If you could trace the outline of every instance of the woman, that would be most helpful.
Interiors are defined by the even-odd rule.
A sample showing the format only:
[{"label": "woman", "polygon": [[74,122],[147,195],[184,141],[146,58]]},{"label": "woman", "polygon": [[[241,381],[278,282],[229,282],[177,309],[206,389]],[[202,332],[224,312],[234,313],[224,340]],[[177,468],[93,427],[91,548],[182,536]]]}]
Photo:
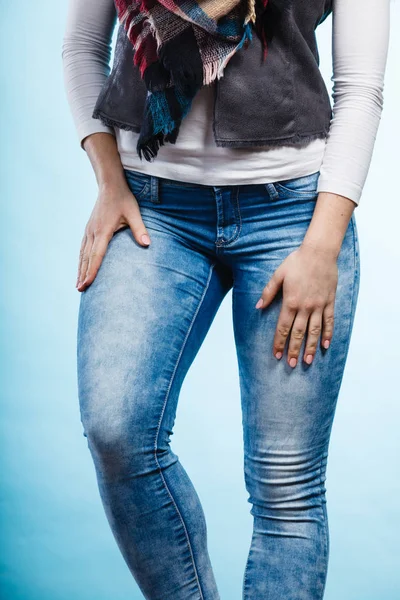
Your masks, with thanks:
[{"label": "woman", "polygon": [[[78,333],[78,380],[82,422],[96,470],[100,494],[112,530],[127,565],[147,600],[216,600],[219,596],[207,549],[206,526],[199,499],[186,472],[169,445],[181,386],[226,293],[232,289],[232,309],[243,415],[244,473],[255,524],[242,588],[245,600],[319,600],[323,597],[328,565],[329,537],[324,483],[330,434],[350,341],[359,290],[360,260],[354,209],[360,202],[382,109],[389,22],[388,0],[381,1],[378,11],[373,0],[243,1],[137,2],[105,0],[71,0],[63,47],[66,89],[81,146],[88,154],[99,185],[99,195],[82,239],[77,286],[81,294]],[[333,114],[319,70],[314,29],[333,12]],[[110,75],[110,42],[118,16],[119,28],[114,64]]]}]

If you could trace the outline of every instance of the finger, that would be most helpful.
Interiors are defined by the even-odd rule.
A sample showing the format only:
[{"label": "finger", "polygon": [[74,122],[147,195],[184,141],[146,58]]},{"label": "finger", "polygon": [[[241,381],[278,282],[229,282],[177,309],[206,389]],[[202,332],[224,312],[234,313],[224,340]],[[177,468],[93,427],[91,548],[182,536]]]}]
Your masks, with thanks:
[{"label": "finger", "polygon": [[83,250],[81,259],[80,278],[78,286],[78,290],[82,292],[83,286],[83,282],[86,276],[87,268],[89,257],[90,250],[93,243],[93,234],[87,234],[86,242]]},{"label": "finger", "polygon": [[283,269],[278,268],[273,274],[271,278],[264,288],[262,294],[255,307],[258,308],[264,308],[270,304],[272,300],[276,295],[282,285],[283,281]]},{"label": "finger", "polygon": [[142,219],[139,207],[136,201],[134,202],[130,208],[125,218],[126,218],[133,235],[135,239],[140,245],[144,246],[148,246],[151,242],[149,234],[145,225]]},{"label": "finger", "polygon": [[316,353],[319,338],[321,334],[322,328],[322,311],[315,310],[311,314],[309,319],[307,337],[304,354],[304,359],[307,364],[311,364]]},{"label": "finger", "polygon": [[288,350],[288,363],[293,369],[297,364],[300,351],[305,335],[309,318],[309,313],[302,311],[297,312],[297,313],[293,323],[290,335],[289,345]]},{"label": "finger", "polygon": [[78,290],[81,283],[84,278],[84,260],[86,248],[89,238],[87,232],[85,232],[85,235],[82,241],[79,258],[79,265],[78,282],[77,284]]},{"label": "finger", "polygon": [[94,280],[100,267],[110,241],[113,235],[113,231],[109,231],[96,234],[94,238],[93,244],[90,251],[88,263],[85,280],[83,281],[83,285],[86,286],[90,285]]},{"label": "finger", "polygon": [[296,310],[291,309],[284,304],[282,307],[278,320],[273,343],[273,353],[277,359],[280,359],[283,355],[284,350],[286,342],[296,314]]},{"label": "finger", "polygon": [[322,345],[326,350],[329,346],[333,336],[334,324],[334,300],[324,308],[323,315],[323,321],[321,339]]},{"label": "finger", "polygon": [[82,239],[79,254],[78,266],[77,275],[76,286],[77,288],[80,280],[81,267],[82,263],[82,258],[87,239],[86,233],[85,233]]}]

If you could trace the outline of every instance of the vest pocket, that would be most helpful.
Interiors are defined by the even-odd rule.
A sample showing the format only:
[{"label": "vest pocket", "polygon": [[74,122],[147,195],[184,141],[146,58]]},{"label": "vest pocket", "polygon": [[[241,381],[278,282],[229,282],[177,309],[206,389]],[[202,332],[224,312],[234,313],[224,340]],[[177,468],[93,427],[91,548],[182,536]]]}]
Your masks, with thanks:
[{"label": "vest pocket", "polygon": [[281,198],[311,197],[317,194],[318,183],[320,172],[318,171],[312,174],[287,180],[284,180],[274,183],[275,188]]}]

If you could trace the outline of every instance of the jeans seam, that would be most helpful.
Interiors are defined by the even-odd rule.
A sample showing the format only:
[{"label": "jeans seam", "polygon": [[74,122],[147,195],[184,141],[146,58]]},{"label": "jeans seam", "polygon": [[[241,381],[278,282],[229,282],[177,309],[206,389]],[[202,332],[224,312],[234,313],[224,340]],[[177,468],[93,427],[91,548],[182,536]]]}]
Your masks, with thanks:
[{"label": "jeans seam", "polygon": [[[353,242],[353,273],[354,273],[352,285],[349,326],[347,336],[348,341],[345,359],[346,360],[349,349],[352,326],[355,297],[357,270],[357,237],[353,220],[354,214],[350,220],[352,230]],[[321,508],[323,516],[323,520],[325,525],[325,531],[329,534],[327,527],[328,527],[326,517],[326,508],[321,502]],[[328,456],[323,456],[320,462],[320,484],[321,494],[323,485],[322,476],[322,462]],[[327,560],[328,552],[328,539],[325,535],[324,556]],[[321,600],[323,599],[326,587],[327,579],[327,574],[326,574],[324,583],[321,594]]]},{"label": "jeans seam", "polygon": [[239,186],[234,186],[235,187],[234,206],[236,207],[238,220],[237,229],[237,231],[232,235],[230,239],[229,239],[224,242],[224,246],[227,246],[231,244],[235,241],[237,240],[240,235],[242,227],[242,221],[240,208],[239,201]]},{"label": "jeans seam", "polygon": [[216,262],[212,263],[204,290],[192,319],[187,331],[173,371],[169,383],[163,405],[156,433],[154,444],[154,455],[156,464],[159,470],[164,487],[168,494],[174,506],[179,517],[185,533],[192,561],[194,571],[200,595],[200,600],[204,600],[204,599],[196,567],[192,548],[189,536],[183,517],[167,484],[157,457],[157,449],[158,441],[161,425],[172,386],[180,361],[188,339],[208,289]]},{"label": "jeans seam", "polygon": [[250,559],[252,552],[252,547],[253,535],[252,533],[252,537],[248,556],[245,569],[243,583],[242,595],[243,599],[244,600],[246,599],[246,592],[247,578]]},{"label": "jeans seam", "polygon": [[356,288],[357,278],[359,276],[357,266],[357,255],[358,251],[357,246],[357,238],[354,223],[354,213],[350,220],[352,229],[353,241],[353,272],[354,270],[353,283],[352,296],[350,314],[350,324],[348,336],[351,334],[353,317],[354,306],[355,300],[355,292]]},{"label": "jeans seam", "polygon": [[[327,568],[328,550],[328,536],[329,534],[328,529],[328,525],[327,521],[325,517],[325,510],[323,504],[325,503],[321,499],[321,507],[322,517],[324,525],[324,554],[323,558],[325,562]],[[324,483],[322,479],[323,475],[322,468],[322,464],[327,457],[327,453],[322,456],[319,465],[319,484],[321,497],[322,499],[323,487]],[[327,573],[325,568],[324,574],[325,576],[321,591],[321,600],[323,599],[327,580]]]},{"label": "jeans seam", "polygon": [[224,214],[223,209],[223,197],[219,187],[217,186],[213,186],[213,192],[216,204],[217,223],[216,224],[217,235],[216,238],[215,243],[217,247],[223,244],[223,239]]},{"label": "jeans seam", "polygon": [[357,267],[357,247],[358,243],[353,220],[354,218],[354,213],[350,220],[351,230],[352,228],[353,248],[353,275],[352,282],[351,299],[349,315],[349,324],[346,337],[347,341],[344,357],[345,362],[347,361],[347,357],[349,352],[351,340],[351,335],[353,327],[354,317],[354,309],[356,296],[357,278],[359,275]]},{"label": "jeans seam", "polygon": [[[236,226],[237,230],[233,233],[231,237],[226,240],[223,237],[223,229],[224,225],[223,214],[223,207],[221,213],[222,214],[221,225],[222,236],[220,240],[217,239],[216,244],[217,248],[224,248],[230,245],[237,240],[240,235],[242,227],[242,220],[239,201],[239,186],[233,186],[234,190],[234,197],[233,206],[236,211],[236,215],[238,222]],[[221,197],[222,200],[222,194]]]}]

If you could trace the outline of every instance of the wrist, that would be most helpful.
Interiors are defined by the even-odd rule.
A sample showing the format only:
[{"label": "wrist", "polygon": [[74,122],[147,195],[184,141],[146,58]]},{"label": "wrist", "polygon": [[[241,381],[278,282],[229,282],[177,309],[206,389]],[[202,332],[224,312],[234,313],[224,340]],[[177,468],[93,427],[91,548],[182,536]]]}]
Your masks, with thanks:
[{"label": "wrist", "polygon": [[92,164],[98,186],[101,191],[108,191],[118,189],[127,185],[124,171],[114,135],[107,133],[97,132],[90,135],[85,138],[85,149]]},{"label": "wrist", "polygon": [[320,192],[316,204],[313,216],[303,241],[302,245],[306,248],[324,255],[337,258],[340,252],[344,237],[355,206],[353,202],[346,198],[332,193],[324,192]]},{"label": "wrist", "polygon": [[341,242],[332,242],[332,240],[313,238],[309,238],[306,236],[303,241],[301,245],[302,248],[320,255],[337,259],[339,255],[341,247]]},{"label": "wrist", "polygon": [[97,180],[100,193],[101,192],[110,192],[128,187],[126,179],[124,173],[119,171],[115,171],[108,173],[104,173],[99,176]]}]

